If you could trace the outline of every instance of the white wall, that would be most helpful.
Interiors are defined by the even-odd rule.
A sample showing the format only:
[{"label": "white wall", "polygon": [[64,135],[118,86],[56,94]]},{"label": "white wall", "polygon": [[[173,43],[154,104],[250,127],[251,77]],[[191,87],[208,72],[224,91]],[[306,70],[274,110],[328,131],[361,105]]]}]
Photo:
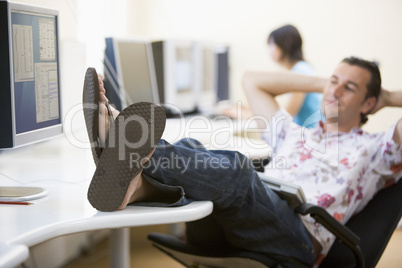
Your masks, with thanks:
[{"label": "white wall", "polygon": [[[128,24],[127,35],[144,35],[154,39],[165,38],[190,39],[222,42],[231,45],[231,75],[232,95],[236,99],[244,99],[240,83],[243,72],[250,69],[265,70],[279,68],[269,59],[265,43],[268,33],[274,29],[287,23],[296,25],[303,35],[305,56],[316,68],[318,75],[329,76],[341,59],[347,56],[354,55],[380,62],[384,84],[391,89],[402,89],[402,80],[398,78],[402,68],[402,35],[399,29],[402,25],[402,1],[394,0],[340,0],[336,1],[324,0],[306,0],[302,1],[290,0],[251,0],[247,1],[241,0],[135,0],[128,3],[127,11]],[[381,112],[367,124],[366,128],[371,131],[382,130],[400,117],[400,110],[388,109]]]}]

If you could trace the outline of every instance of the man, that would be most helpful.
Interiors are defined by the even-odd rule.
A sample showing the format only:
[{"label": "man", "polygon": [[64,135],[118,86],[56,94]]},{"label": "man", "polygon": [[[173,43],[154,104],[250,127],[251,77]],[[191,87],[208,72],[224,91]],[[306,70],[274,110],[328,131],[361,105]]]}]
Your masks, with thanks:
[{"label": "man", "polygon": [[[277,168],[272,164],[264,171],[271,176],[300,184],[309,202],[315,203],[325,208],[338,220],[345,222],[357,211],[381,188],[402,177],[402,119],[385,133],[367,134],[359,128],[368,113],[376,111],[386,106],[402,106],[402,92],[380,91],[381,83],[378,68],[370,62],[354,58],[347,58],[337,67],[329,80],[286,73],[267,73],[249,72],[244,75],[243,86],[254,113],[260,118],[259,126],[266,129],[263,137],[271,144],[275,156],[285,160],[286,165]],[[233,246],[262,253],[290,258],[310,266],[323,258],[335,238],[308,217],[302,219],[282,200],[261,182],[251,163],[245,156],[233,151],[208,151],[195,140],[185,139],[173,145],[161,140],[156,148],[142,148],[138,158],[144,168],[135,167],[133,172],[125,175],[129,182],[112,183],[118,170],[112,168],[117,164],[117,153],[113,153],[112,145],[121,142],[121,126],[126,126],[130,115],[144,122],[152,122],[141,109],[134,105],[117,116],[107,139],[113,134],[113,143],[106,141],[89,192],[91,204],[102,210],[103,203],[114,202],[116,208],[122,209],[129,203],[156,205],[180,205],[188,203],[187,199],[198,200],[211,200],[214,204],[214,211],[211,217],[225,242]],[[307,130],[292,123],[292,118],[279,108],[274,96],[288,92],[321,92],[324,87],[322,108],[326,122]],[[130,132],[124,131],[125,135],[136,137],[149,134],[151,128],[144,124],[139,127],[132,127]],[[100,121],[107,120],[103,85],[100,80]],[[193,242],[210,243],[199,239],[192,227],[188,234]],[[161,160],[184,164],[164,166]],[[328,150],[323,153],[312,148],[321,148],[323,143]],[[137,153],[136,149],[126,145],[124,149]],[[100,132],[106,133],[105,128],[100,128]],[[90,91],[91,86],[84,89]]]},{"label": "man", "polygon": [[[269,127],[263,137],[273,146],[275,155],[287,161],[287,166],[283,169],[272,167],[265,168],[268,174],[301,185],[310,203],[317,204],[323,207],[338,220],[344,223],[355,213],[364,207],[374,194],[386,184],[401,176],[402,151],[400,146],[402,139],[402,120],[400,120],[384,134],[370,134],[363,132],[359,127],[367,121],[367,114],[374,112],[386,106],[402,106],[402,92],[381,91],[381,79],[377,66],[373,63],[352,57],[343,60],[329,80],[309,77],[295,77],[290,80],[287,74],[266,77],[266,74],[253,72],[245,74],[244,88],[254,113],[265,118],[271,118]],[[326,122],[311,130],[299,128],[289,122],[288,116],[279,109],[274,97],[287,91],[319,91],[324,87],[322,107]],[[328,251],[333,241],[333,236],[320,226],[315,225],[310,218],[302,218],[305,225],[324,248],[323,255]],[[322,149],[324,144],[325,154],[311,148]],[[260,120],[260,127],[265,127]],[[277,120],[282,117],[287,119]],[[272,124],[273,120],[278,124]]]}]

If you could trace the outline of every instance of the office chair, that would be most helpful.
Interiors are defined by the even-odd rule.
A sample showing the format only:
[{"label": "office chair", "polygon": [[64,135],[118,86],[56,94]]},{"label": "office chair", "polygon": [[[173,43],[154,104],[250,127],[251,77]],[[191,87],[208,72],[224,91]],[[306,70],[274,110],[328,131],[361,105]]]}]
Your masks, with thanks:
[{"label": "office chair", "polygon": [[[295,211],[303,215],[309,214],[329,230],[335,234],[337,239],[325,259],[321,264],[319,268],[332,267],[375,267],[383,252],[402,215],[402,178],[397,184],[382,190],[372,199],[362,211],[351,218],[345,226],[341,224],[331,216],[321,207],[305,203],[297,207]],[[152,241],[154,246],[187,267],[236,268],[297,267],[306,267],[302,264],[285,258],[266,255],[241,249],[231,248],[224,245],[218,245],[211,247],[187,243],[171,235],[154,233],[148,235],[148,239]]]}]

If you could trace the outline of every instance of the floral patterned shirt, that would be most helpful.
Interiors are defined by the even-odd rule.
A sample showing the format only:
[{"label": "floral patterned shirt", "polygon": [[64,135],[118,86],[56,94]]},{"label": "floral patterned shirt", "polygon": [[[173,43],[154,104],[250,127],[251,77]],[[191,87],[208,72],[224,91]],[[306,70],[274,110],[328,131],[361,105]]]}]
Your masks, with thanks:
[{"label": "floral patterned shirt", "polygon": [[[284,110],[280,110],[274,115],[270,128],[266,129],[263,137],[272,147],[272,160],[265,170],[268,175],[279,178],[300,185],[304,192],[307,202],[318,205],[324,208],[340,222],[345,223],[356,213],[363,208],[374,195],[381,189],[396,182],[402,175],[402,146],[393,141],[393,135],[396,124],[383,133],[370,134],[363,131],[359,128],[354,128],[348,133],[326,133],[322,122],[312,129],[303,128],[292,122],[292,117]],[[307,229],[323,246],[322,256],[326,255],[335,239],[331,233],[308,216],[303,216],[302,219]]]}]

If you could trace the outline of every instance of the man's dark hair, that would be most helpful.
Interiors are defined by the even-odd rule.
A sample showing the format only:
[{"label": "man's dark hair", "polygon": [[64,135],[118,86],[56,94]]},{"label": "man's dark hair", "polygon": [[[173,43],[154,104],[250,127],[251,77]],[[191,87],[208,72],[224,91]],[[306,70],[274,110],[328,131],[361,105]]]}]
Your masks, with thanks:
[{"label": "man's dark hair", "polygon": [[[351,56],[353,57],[351,57],[346,58],[341,61],[350,64],[348,65],[356,66],[360,67],[369,71],[371,75],[371,79],[370,80],[366,86],[367,88],[367,92],[365,97],[365,101],[366,100],[371,97],[375,97],[377,101],[381,90],[381,77],[380,72],[378,67],[378,63],[369,61],[356,57]],[[367,114],[361,114],[361,119],[360,123],[361,125],[365,124],[368,120]]]},{"label": "man's dark hair", "polygon": [[302,39],[298,29],[291,25],[285,25],[271,32],[267,40],[268,43],[273,42],[282,50],[283,54],[281,58],[282,60],[286,58],[293,62],[304,60],[302,49]]}]

